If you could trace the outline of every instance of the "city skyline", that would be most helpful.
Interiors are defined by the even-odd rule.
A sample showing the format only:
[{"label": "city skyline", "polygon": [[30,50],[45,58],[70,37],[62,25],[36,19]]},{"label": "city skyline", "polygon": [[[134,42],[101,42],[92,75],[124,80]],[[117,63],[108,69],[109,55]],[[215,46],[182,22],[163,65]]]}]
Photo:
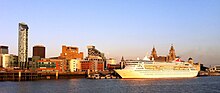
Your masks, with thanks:
[{"label": "city skyline", "polygon": [[0,39],[0,45],[9,45],[9,53],[13,54],[17,54],[18,40],[17,42],[18,35],[17,24],[20,22],[24,22],[28,24],[29,28],[29,43],[28,52],[29,56],[32,56],[32,47],[36,45],[44,45],[46,48],[46,57],[59,56],[62,45],[75,46],[79,47],[79,50],[87,54],[86,46],[90,45],[94,45],[104,53],[108,58],[112,57],[118,59],[120,59],[123,55],[125,59],[135,59],[138,57],[143,58],[147,51],[149,56],[154,45],[158,55],[168,55],[171,44],[173,44],[177,55],[182,57],[185,60],[190,57],[194,58],[195,60],[207,65],[211,65],[218,64],[220,49],[219,51],[220,44],[218,40],[220,40],[219,33],[220,17],[220,1],[192,1],[188,0],[184,1],[176,1],[172,0],[164,1],[126,1],[98,1],[100,2],[84,1],[86,2],[80,1],[53,2],[47,1],[20,1],[18,2],[2,1],[0,9],[3,13],[0,17],[1,22],[0,23],[0,28],[2,29]]}]

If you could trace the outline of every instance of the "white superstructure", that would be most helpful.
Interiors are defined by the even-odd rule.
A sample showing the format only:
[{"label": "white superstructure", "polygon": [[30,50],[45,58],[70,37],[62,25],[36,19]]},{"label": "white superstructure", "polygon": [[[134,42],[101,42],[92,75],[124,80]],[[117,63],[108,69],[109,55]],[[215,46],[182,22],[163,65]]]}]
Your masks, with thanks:
[{"label": "white superstructure", "polygon": [[156,62],[141,60],[136,60],[126,62],[128,63],[124,69],[122,69],[114,70],[123,78],[179,78],[192,77],[196,77],[198,73],[198,72],[192,65],[187,62]]}]

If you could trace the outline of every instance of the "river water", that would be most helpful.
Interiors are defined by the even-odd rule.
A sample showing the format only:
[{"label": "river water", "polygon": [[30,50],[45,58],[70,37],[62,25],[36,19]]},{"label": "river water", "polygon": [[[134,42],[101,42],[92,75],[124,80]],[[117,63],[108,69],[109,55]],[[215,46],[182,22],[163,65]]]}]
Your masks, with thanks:
[{"label": "river water", "polygon": [[193,78],[171,79],[102,79],[98,80],[88,79],[68,79],[52,80],[48,80],[30,81],[14,82],[8,81],[0,82],[0,93],[220,93],[220,77],[216,76],[210,77],[212,76],[208,77],[199,77]]}]

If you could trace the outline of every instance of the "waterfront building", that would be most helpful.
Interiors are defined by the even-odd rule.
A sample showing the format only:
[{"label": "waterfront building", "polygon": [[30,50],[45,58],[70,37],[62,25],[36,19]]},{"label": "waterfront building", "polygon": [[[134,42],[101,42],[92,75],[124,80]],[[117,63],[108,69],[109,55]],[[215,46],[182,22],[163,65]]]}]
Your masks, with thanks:
[{"label": "waterfront building", "polygon": [[38,60],[37,63],[37,71],[48,72],[67,72],[68,70],[68,66],[67,68],[68,64],[66,59],[53,59],[43,58],[45,59]]},{"label": "waterfront building", "polygon": [[105,63],[103,58],[98,56],[92,56],[88,57],[85,59],[92,63],[92,70],[95,71],[102,71],[106,68],[104,68],[105,66],[104,62]]},{"label": "waterfront building", "polygon": [[119,64],[108,64],[107,67],[108,70],[121,69],[121,65]]},{"label": "waterfront building", "polygon": [[96,46],[87,46],[88,50],[88,57],[86,57],[86,61],[87,60],[94,62],[99,62],[95,64],[101,64],[102,63],[104,67],[103,66],[103,70],[106,69],[107,64],[106,63],[106,56],[105,58],[104,53],[101,52],[94,47]]},{"label": "waterfront building", "polygon": [[18,56],[10,54],[0,54],[0,67],[6,68],[10,68],[17,67],[18,63],[17,64],[18,60]]},{"label": "waterfront building", "polygon": [[115,59],[114,58],[110,58],[106,60],[107,64],[117,64]]},{"label": "waterfront building", "polygon": [[33,47],[33,56],[39,56],[41,58],[45,58],[45,47],[41,45],[37,45]]},{"label": "waterfront building", "polygon": [[80,60],[76,59],[70,59],[72,60],[68,60],[68,64],[70,72],[74,72],[82,70],[81,69],[81,65]]},{"label": "waterfront building", "polygon": [[33,56],[31,60],[30,62],[29,60],[29,68],[32,70],[36,70],[37,68],[37,64],[38,60],[41,60],[40,56]]},{"label": "waterfront building", "polygon": [[168,60],[170,62],[176,59],[176,55],[175,50],[172,44],[171,47],[169,51]]},{"label": "waterfront building", "polygon": [[176,59],[176,55],[175,50],[173,45],[171,45],[171,48],[170,48],[168,56],[158,56],[156,50],[156,49],[154,46],[151,52],[150,60],[157,62],[171,62],[175,60]]},{"label": "waterfront building", "polygon": [[168,57],[166,56],[158,56],[157,58],[152,61],[159,62],[169,62],[168,59]]},{"label": "waterfront building", "polygon": [[87,60],[82,60],[80,61],[81,67],[81,71],[86,72],[84,71],[89,71],[87,70],[93,71],[95,67],[94,67],[93,63]]},{"label": "waterfront building", "polygon": [[28,65],[28,30],[29,28],[27,24],[23,23],[19,23],[19,30],[18,28],[19,32],[18,45],[18,66],[22,69],[24,69],[28,67],[27,63]]},{"label": "waterfront building", "polygon": [[116,60],[112,58],[110,58],[106,60],[107,64],[107,68],[108,70],[119,69],[121,68],[121,65],[119,64],[117,64]]},{"label": "waterfront building", "polygon": [[94,47],[96,46],[87,46],[88,52],[88,57],[93,56],[95,56],[104,57],[104,53],[102,53],[98,50]]},{"label": "waterfront building", "polygon": [[44,46],[42,45],[35,45],[33,48],[33,54],[31,59],[29,59],[28,64],[29,64],[28,68],[32,70],[36,70],[37,68],[37,64],[38,60],[42,59],[40,58],[45,58],[45,52],[46,54],[45,50],[46,50]]},{"label": "waterfront building", "polygon": [[157,62],[167,62],[168,61],[167,58],[168,60],[167,56],[158,56],[157,53],[156,48],[154,46],[151,52],[150,60]]},{"label": "waterfront building", "polygon": [[8,46],[0,46],[0,54],[8,54]]},{"label": "waterfront building", "polygon": [[204,66],[204,64],[200,64],[200,71],[208,71],[210,69],[208,67]]},{"label": "waterfront building", "polygon": [[220,65],[216,65],[211,67],[209,69],[210,72],[220,72]]},{"label": "waterfront building", "polygon": [[78,59],[82,60],[83,58],[83,52],[79,52],[79,51],[78,47],[74,47],[68,46],[63,45],[62,48],[62,54],[61,52],[59,58],[62,58],[70,60],[73,59]]},{"label": "waterfront building", "polygon": [[150,59],[153,60],[158,58],[157,53],[155,47],[153,47],[153,50],[152,48]]},{"label": "waterfront building", "polygon": [[82,72],[90,70],[92,72],[99,71],[103,71],[104,69],[104,63],[101,61],[92,61],[86,60],[82,60],[80,61],[81,65],[81,71],[84,71]]}]

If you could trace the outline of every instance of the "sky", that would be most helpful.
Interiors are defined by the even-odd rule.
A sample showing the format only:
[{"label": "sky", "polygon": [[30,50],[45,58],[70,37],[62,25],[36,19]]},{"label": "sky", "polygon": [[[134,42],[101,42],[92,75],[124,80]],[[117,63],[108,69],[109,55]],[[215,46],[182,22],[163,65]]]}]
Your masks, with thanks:
[{"label": "sky", "polygon": [[220,64],[220,10],[220,0],[1,0],[0,7],[0,45],[5,45],[9,46],[10,54],[17,54],[18,50],[18,23],[23,22],[27,23],[29,27],[29,56],[32,57],[32,47],[35,45],[44,45],[46,48],[46,56],[49,57],[59,56],[61,52],[61,46],[63,45],[79,47],[80,51],[84,52],[85,56],[87,55],[87,45],[94,45],[99,50],[105,54],[107,58],[113,58],[120,60],[123,55],[125,59],[130,59],[143,58],[146,54],[150,55],[153,46],[155,46],[158,55],[162,55],[164,56],[168,55],[171,44],[173,44],[177,55],[181,57],[184,61],[191,57],[193,58],[195,62],[199,62],[205,64],[206,66]]}]

